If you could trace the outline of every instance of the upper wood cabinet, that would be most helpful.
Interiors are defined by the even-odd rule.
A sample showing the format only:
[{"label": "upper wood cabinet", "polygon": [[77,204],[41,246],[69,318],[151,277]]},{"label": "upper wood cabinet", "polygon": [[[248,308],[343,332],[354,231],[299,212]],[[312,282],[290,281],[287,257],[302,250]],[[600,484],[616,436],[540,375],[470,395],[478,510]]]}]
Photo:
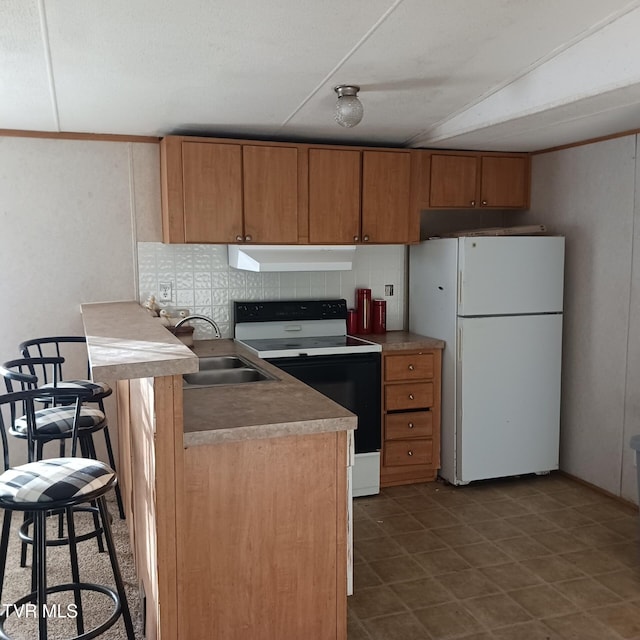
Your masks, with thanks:
[{"label": "upper wood cabinet", "polygon": [[412,152],[406,151],[384,150],[320,148],[311,147],[308,152],[309,242],[313,244],[333,243],[392,243],[405,244],[419,241],[419,209],[416,197],[419,179],[412,172]]},{"label": "upper wood cabinet", "polygon": [[428,152],[427,157],[428,202],[427,208],[437,209],[450,208],[470,209],[479,208],[508,209],[506,208],[524,209],[529,207],[530,175],[530,163],[528,154],[508,154],[472,152]]},{"label": "upper wood cabinet", "polygon": [[298,239],[298,150],[295,145],[267,146],[184,138],[168,136],[161,141],[163,236],[164,242],[179,243],[228,243],[249,242],[273,244],[278,243],[296,243]]}]

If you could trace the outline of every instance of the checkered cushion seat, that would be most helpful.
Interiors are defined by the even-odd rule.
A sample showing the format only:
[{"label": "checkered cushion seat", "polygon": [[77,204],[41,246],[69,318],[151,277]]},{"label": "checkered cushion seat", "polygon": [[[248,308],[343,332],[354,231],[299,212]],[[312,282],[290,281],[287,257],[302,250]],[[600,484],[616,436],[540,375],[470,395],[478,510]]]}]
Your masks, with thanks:
[{"label": "checkered cushion seat", "polygon": [[85,497],[91,495],[100,495],[99,490],[109,488],[115,481],[116,474],[108,465],[96,460],[74,457],[64,457],[29,463],[9,469],[0,475],[0,504],[18,504],[22,507],[32,505],[42,505],[56,502],[73,503],[82,502]]},{"label": "checkered cushion seat", "polygon": [[[75,414],[75,405],[70,405],[51,407],[35,411],[36,429],[36,435],[70,436],[72,432]],[[106,421],[105,414],[98,409],[82,407],[78,423],[78,430],[97,428]],[[15,421],[14,431],[17,435],[27,435],[27,418],[23,416]]]},{"label": "checkered cushion seat", "polygon": [[45,389],[47,388],[70,389],[74,390],[79,389],[88,389],[92,391],[94,396],[106,397],[112,393],[112,389],[108,384],[100,382],[96,382],[88,380],[67,380],[56,383],[57,384],[51,383],[43,384],[41,388]]}]

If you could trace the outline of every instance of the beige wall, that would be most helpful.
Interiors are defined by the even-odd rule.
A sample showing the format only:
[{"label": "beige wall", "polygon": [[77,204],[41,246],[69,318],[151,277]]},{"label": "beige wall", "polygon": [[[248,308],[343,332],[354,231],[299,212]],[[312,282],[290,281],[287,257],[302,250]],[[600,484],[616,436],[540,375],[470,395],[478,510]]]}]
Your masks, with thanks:
[{"label": "beige wall", "polygon": [[636,136],[630,136],[533,157],[532,205],[525,221],[547,224],[549,230],[566,236],[565,302],[561,426],[561,469],[624,498],[637,501],[634,457],[629,445],[630,435],[640,432],[640,296],[640,256],[637,178],[640,174],[636,157]]},{"label": "beige wall", "polygon": [[[157,240],[160,236],[160,201],[158,145],[118,142],[61,140],[32,138],[0,137],[0,299],[3,303],[0,325],[0,361],[18,357],[17,346],[23,340],[39,336],[83,333],[79,304],[86,302],[137,298],[136,235],[145,240]],[[84,375],[82,365],[74,363],[76,374]],[[110,419],[115,425],[115,410],[110,410]]]}]

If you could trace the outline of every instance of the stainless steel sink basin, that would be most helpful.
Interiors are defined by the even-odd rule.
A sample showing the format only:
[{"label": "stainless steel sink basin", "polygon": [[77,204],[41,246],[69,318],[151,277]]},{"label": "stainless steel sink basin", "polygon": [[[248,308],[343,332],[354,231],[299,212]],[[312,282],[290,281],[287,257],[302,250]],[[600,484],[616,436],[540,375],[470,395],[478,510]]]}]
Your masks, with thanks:
[{"label": "stainless steel sink basin", "polygon": [[208,356],[208,357],[199,357],[199,368],[200,372],[204,371],[224,369],[224,370],[251,366],[247,361],[235,356]]},{"label": "stainless steel sink basin", "polygon": [[245,383],[273,379],[274,377],[258,368],[245,359],[235,356],[212,356],[200,358],[200,371],[183,375],[183,388],[196,388],[220,385]]}]

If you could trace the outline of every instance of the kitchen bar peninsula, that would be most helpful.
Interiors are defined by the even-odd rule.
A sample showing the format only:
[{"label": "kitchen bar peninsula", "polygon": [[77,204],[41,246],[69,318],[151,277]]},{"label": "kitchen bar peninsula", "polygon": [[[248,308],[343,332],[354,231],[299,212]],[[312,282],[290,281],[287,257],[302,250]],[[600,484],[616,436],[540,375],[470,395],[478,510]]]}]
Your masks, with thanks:
[{"label": "kitchen bar peninsula", "polygon": [[[178,640],[279,640],[283,638],[346,639],[348,469],[350,444],[357,419],[344,408],[227,340],[203,341],[190,350],[135,302],[84,304],[82,310],[92,372],[95,380],[116,380],[119,436],[119,475],[145,614],[147,639]],[[184,389],[182,375],[198,371],[198,355],[239,355],[274,377],[258,382]]]}]

